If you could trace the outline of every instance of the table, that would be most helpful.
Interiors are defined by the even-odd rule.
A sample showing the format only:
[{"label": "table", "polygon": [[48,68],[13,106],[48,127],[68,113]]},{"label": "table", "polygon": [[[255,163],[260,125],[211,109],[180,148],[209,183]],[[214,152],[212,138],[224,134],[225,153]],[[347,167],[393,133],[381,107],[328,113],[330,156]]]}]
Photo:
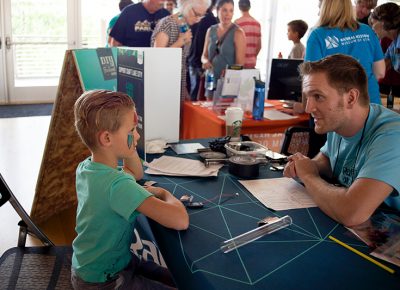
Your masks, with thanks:
[{"label": "table", "polygon": [[[149,220],[152,231],[165,261],[176,280],[179,289],[236,289],[240,290],[253,289],[399,289],[400,281],[400,268],[385,262],[383,263],[396,270],[396,274],[391,274],[328,239],[329,234],[363,252],[368,253],[368,247],[351,235],[349,231],[316,208],[272,212],[266,208],[250,194],[238,181],[236,177],[229,174],[227,168],[223,167],[217,177],[205,178],[146,176],[146,178],[157,181],[159,186],[167,188],[178,198],[184,194],[193,195],[196,201],[203,201],[205,205],[204,209],[188,210],[191,219],[189,229],[185,231],[176,231],[165,228]],[[220,244],[226,240],[256,227],[257,221],[267,216],[283,216],[290,215],[293,220],[293,225],[242,247],[227,254],[220,252]],[[262,166],[259,177],[266,178],[280,177],[281,173],[268,170],[270,166]],[[197,159],[196,154],[188,154],[180,157]],[[166,154],[174,155],[170,148]],[[232,194],[239,193],[238,197],[232,198]]]},{"label": "table", "polygon": [[[183,105],[183,115],[182,122],[181,139],[192,139],[216,137],[220,137],[225,136],[225,121],[217,116],[215,112],[210,109],[200,106],[200,102],[192,102],[186,101]],[[300,125],[308,126],[309,114],[299,114],[296,119],[284,120],[270,120],[266,119],[258,121],[247,118],[244,119],[242,125],[242,134],[248,135],[249,134],[278,133],[283,133],[287,127],[291,126]],[[274,109],[283,109],[281,101],[275,100],[268,100],[268,102],[275,105],[275,107],[267,108],[265,110]]]}]

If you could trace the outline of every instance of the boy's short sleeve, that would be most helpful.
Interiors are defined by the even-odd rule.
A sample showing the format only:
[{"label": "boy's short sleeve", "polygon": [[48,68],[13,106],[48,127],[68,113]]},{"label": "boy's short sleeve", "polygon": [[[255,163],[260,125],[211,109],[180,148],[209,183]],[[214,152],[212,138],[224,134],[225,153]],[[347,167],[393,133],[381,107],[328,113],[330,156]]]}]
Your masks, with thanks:
[{"label": "boy's short sleeve", "polygon": [[141,186],[132,178],[124,178],[116,181],[111,187],[109,198],[110,205],[113,210],[117,213],[123,217],[128,221],[131,221],[131,218],[137,215],[132,216],[136,209],[140,206],[143,201],[153,195]]}]

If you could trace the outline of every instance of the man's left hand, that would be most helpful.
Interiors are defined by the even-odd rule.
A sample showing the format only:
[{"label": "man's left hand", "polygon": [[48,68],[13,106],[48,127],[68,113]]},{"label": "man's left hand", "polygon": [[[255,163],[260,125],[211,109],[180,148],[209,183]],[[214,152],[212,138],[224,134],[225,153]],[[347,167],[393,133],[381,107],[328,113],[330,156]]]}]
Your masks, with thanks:
[{"label": "man's left hand", "polygon": [[301,179],[303,179],[307,177],[308,176],[319,177],[319,172],[317,167],[315,163],[309,158],[305,156],[300,153],[297,153],[287,158],[289,159],[287,160],[289,161],[285,167],[284,172],[284,176],[293,178],[297,177]]}]

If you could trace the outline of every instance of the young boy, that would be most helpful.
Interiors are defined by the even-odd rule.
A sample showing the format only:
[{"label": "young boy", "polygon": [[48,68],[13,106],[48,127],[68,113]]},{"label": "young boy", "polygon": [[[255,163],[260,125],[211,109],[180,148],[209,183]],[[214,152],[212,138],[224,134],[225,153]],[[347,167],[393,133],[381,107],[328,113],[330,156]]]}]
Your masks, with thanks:
[{"label": "young boy", "polygon": [[[164,226],[178,230],[185,230],[189,224],[188,214],[181,202],[165,189],[150,186],[145,189],[135,182],[143,177],[143,169],[135,147],[140,137],[136,130],[137,116],[132,99],[124,93],[100,90],[86,92],[76,101],[74,109],[76,129],[81,139],[91,152],[91,156],[79,164],[76,173],[76,184],[78,200],[76,223],[77,236],[73,242],[72,273],[71,279],[74,289],[169,289],[174,285],[168,270],[151,262],[140,261],[138,257],[130,252],[134,226],[137,215],[141,213]],[[123,169],[118,168],[118,159],[123,159]]]},{"label": "young boy", "polygon": [[302,20],[293,20],[286,25],[288,26],[287,33],[288,39],[293,42],[294,45],[288,57],[290,59],[304,59],[305,51],[305,47],[300,41],[306,32],[308,28],[308,26],[306,22]]}]

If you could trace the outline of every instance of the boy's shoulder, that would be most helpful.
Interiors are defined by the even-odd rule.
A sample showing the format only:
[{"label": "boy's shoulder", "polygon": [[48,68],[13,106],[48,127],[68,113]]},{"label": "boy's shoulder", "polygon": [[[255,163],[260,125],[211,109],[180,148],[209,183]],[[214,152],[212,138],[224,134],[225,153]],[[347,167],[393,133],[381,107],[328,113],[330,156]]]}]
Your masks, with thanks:
[{"label": "boy's shoulder", "polygon": [[116,179],[120,178],[125,176],[129,178],[134,178],[130,174],[126,173],[119,167],[115,169],[103,163],[99,162],[93,162],[91,155],[84,160],[79,163],[76,170],[77,177],[83,174],[85,174],[89,173],[93,177],[100,175],[107,175],[109,178]]}]

